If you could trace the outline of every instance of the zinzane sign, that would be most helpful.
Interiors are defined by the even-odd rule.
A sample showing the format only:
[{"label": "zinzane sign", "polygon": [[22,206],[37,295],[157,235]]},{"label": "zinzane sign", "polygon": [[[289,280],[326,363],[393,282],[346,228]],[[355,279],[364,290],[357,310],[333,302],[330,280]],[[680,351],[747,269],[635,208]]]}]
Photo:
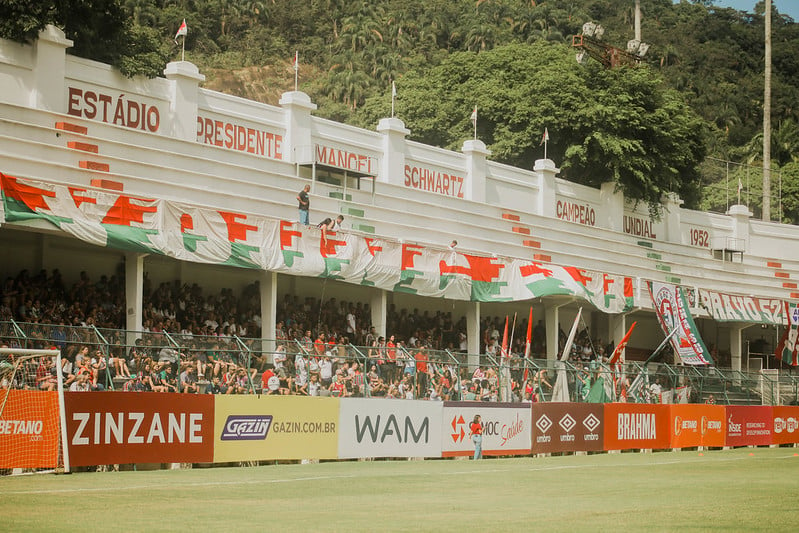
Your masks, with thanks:
[{"label": "zinzane sign", "polygon": [[482,450],[484,455],[502,456],[507,455],[529,455],[531,448],[531,413],[530,404],[513,403],[445,402],[443,411],[442,442],[442,454],[445,457],[473,455],[474,449],[470,433],[470,425],[476,415],[480,415],[483,426]]},{"label": "zinzane sign", "polygon": [[443,402],[373,399],[342,399],[340,403],[339,434],[339,458],[389,457],[441,457],[441,434]]},{"label": "zinzane sign", "polygon": [[66,392],[65,401],[70,462],[73,466],[81,466],[124,463],[210,462],[213,458],[214,399],[213,395],[199,395],[156,393],[109,392],[94,394],[79,392]]}]

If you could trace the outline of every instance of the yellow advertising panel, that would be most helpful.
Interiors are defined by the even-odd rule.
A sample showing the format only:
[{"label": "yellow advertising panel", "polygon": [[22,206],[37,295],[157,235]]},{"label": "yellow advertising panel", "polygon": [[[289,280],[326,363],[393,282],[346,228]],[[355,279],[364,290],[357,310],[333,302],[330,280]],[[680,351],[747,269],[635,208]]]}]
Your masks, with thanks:
[{"label": "yellow advertising panel", "polygon": [[339,402],[338,398],[282,396],[215,396],[214,462],[246,461],[284,459],[335,459],[338,454],[338,436]]}]

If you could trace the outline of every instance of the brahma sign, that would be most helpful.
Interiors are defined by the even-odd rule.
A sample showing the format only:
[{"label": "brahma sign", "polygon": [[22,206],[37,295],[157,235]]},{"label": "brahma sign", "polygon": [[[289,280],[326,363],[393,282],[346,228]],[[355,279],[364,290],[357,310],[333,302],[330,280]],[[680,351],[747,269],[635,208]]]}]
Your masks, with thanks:
[{"label": "brahma sign", "polygon": [[612,403],[614,404],[605,404],[604,417],[604,445],[606,450],[637,449],[665,449],[670,447],[670,433],[669,429],[670,413],[668,405]]}]

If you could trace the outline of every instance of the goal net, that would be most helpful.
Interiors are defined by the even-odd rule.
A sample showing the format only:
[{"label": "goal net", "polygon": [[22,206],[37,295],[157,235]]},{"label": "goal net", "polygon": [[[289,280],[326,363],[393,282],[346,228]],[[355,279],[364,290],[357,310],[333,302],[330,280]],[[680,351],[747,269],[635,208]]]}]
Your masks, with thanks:
[{"label": "goal net", "polygon": [[63,382],[60,351],[56,349],[24,349],[0,348],[0,473],[17,473],[24,469],[62,469],[69,472],[69,461],[62,444],[65,440],[65,418],[63,398]]}]

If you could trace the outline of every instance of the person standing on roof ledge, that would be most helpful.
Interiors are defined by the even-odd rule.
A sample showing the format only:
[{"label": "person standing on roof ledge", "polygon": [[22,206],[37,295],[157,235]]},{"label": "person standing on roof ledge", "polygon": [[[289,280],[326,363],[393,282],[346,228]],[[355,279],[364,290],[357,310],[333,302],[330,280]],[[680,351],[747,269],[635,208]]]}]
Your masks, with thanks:
[{"label": "person standing on roof ledge", "polygon": [[308,194],[310,190],[310,185],[306,185],[297,195],[299,215],[299,220],[300,224],[309,225],[309,212],[310,200]]}]

